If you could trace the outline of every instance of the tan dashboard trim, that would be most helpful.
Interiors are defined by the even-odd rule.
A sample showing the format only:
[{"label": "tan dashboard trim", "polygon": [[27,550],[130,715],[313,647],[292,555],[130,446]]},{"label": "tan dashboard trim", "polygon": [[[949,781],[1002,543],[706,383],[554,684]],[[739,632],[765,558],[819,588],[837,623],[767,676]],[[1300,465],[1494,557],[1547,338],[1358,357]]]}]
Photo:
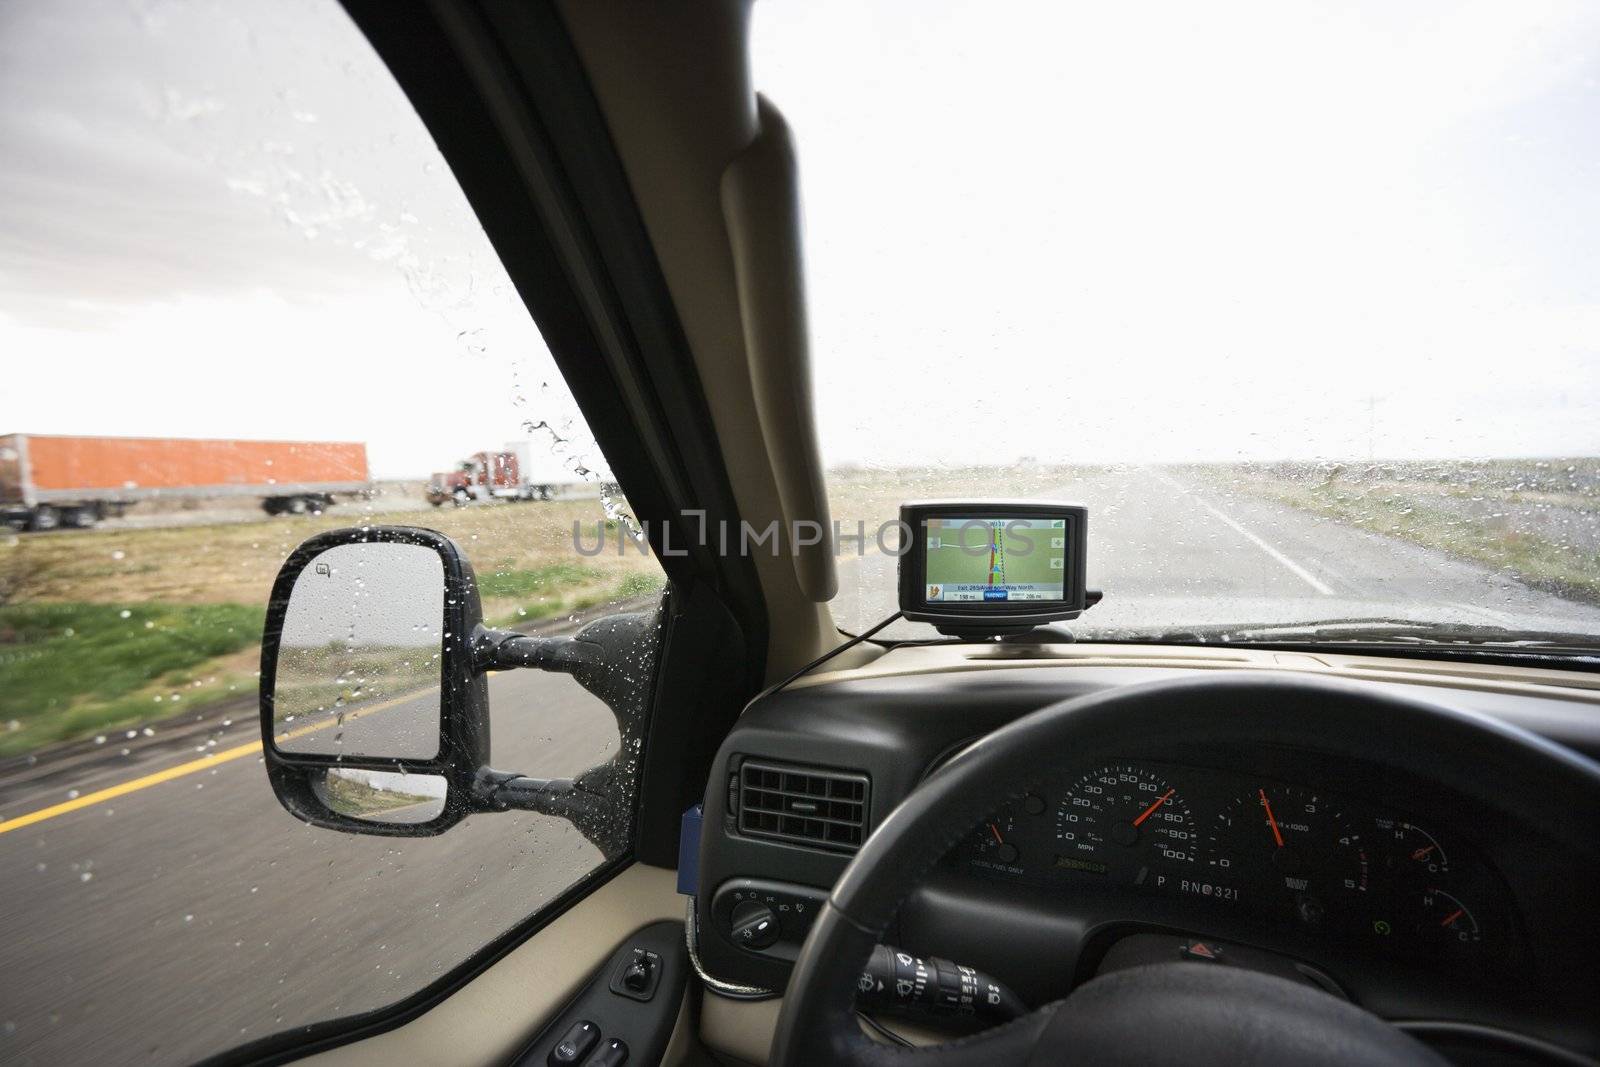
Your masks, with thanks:
[{"label": "tan dashboard trim", "polygon": [[1296,670],[1330,676],[1453,688],[1600,704],[1600,674],[1466,662],[1444,662],[1326,652],[1306,653],[1254,649],[1180,646],[1076,643],[1028,646],[978,645],[901,646],[862,666],[811,675],[790,684],[793,689],[857,680],[1004,669],[1080,667],[1135,667],[1198,670]]},{"label": "tan dashboard trim", "polygon": [[743,1064],[767,1064],[778,1016],[783,1002],[781,998],[758,1001],[735,1000],[706,990],[702,994],[700,1031],[702,1043],[716,1054]]}]

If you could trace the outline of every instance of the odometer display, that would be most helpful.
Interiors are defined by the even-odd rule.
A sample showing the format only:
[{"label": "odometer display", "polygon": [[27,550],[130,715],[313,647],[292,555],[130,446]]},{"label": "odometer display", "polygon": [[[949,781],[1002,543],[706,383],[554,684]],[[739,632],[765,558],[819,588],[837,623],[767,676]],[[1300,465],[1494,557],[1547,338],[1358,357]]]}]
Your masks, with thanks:
[{"label": "odometer display", "polygon": [[1195,820],[1179,792],[1159,776],[1131,764],[1117,764],[1098,769],[1076,781],[1067,791],[1056,809],[1057,867],[1107,873],[1129,870],[1137,879],[1139,868],[1158,861],[1183,864],[1194,862],[1198,844]]}]

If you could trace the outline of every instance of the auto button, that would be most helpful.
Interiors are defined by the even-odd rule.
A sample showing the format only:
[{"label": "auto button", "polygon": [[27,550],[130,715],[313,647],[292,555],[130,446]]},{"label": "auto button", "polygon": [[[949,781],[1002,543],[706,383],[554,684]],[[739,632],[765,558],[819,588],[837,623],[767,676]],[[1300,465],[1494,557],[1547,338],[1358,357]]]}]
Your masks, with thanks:
[{"label": "auto button", "polygon": [[575,1023],[564,1035],[548,1055],[548,1064],[552,1067],[565,1067],[582,1063],[600,1039],[600,1029],[592,1022],[586,1020]]}]

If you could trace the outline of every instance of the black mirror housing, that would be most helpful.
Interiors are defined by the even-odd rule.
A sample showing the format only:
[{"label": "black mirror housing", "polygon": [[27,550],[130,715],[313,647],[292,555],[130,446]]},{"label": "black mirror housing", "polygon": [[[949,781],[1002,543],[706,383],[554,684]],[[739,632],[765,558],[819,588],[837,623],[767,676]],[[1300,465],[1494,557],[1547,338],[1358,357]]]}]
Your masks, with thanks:
[{"label": "black mirror housing", "polygon": [[[292,815],[314,825],[347,832],[393,836],[430,836],[446,831],[475,809],[474,779],[488,759],[490,745],[487,680],[474,666],[473,638],[482,628],[481,604],[472,567],[454,541],[437,532],[420,528],[375,526],[332,531],[309,538],[288,557],[276,578],[269,601],[262,644],[260,688],[260,720],[267,776],[279,801]],[[278,677],[291,601],[303,572],[334,549],[399,544],[429,550],[438,557],[442,574],[443,617],[439,620],[438,747],[431,757],[422,758],[366,753],[285,750],[289,735],[280,729]],[[330,773],[423,776],[415,781],[443,781],[442,804],[412,807],[427,816],[416,822],[357,817],[330,804],[325,786]],[[438,596],[439,590],[416,589],[418,598]],[[341,732],[346,718],[340,713],[333,721]]]},{"label": "black mirror housing", "polygon": [[[539,637],[485,628],[474,571],[457,545],[439,532],[420,528],[374,526],[328,532],[307,540],[286,560],[273,586],[262,644],[260,723],[268,778],[283,808],[307,823],[344,832],[393,836],[430,836],[445,832],[470,813],[526,810],[566,818],[609,858],[626,850],[633,818],[629,739],[641,743],[663,631],[661,610],[605,616],[588,623],[571,636]],[[542,779],[490,767],[489,671],[523,668],[568,674],[610,708],[624,743],[617,755],[571,779]]]}]

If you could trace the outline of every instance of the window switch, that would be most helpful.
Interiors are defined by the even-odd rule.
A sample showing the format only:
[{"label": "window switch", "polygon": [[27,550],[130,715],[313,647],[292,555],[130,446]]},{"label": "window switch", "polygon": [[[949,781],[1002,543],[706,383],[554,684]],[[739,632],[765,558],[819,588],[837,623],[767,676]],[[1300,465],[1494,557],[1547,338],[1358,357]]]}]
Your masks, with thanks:
[{"label": "window switch", "polygon": [[563,1036],[549,1054],[548,1061],[550,1067],[563,1067],[582,1063],[600,1040],[600,1032],[595,1023],[586,1020],[575,1023]]},{"label": "window switch", "polygon": [[626,1062],[629,1054],[628,1046],[622,1040],[613,1038],[606,1043],[590,1062],[589,1067],[619,1067]]}]

